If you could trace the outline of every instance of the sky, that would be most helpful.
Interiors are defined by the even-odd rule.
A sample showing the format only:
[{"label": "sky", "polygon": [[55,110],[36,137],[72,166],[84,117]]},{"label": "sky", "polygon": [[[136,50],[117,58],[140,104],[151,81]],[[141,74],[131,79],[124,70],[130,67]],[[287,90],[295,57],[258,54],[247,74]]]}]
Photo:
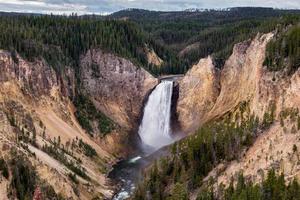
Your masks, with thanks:
[{"label": "sky", "polygon": [[243,6],[249,6],[270,7],[288,9],[300,9],[300,0],[0,0],[0,11],[18,12],[39,13],[67,14],[76,13],[80,15],[85,14],[100,14],[104,15],[124,9],[129,8],[138,8],[150,10],[173,11],[180,11],[191,8],[205,9],[216,8],[216,9],[223,8]]}]

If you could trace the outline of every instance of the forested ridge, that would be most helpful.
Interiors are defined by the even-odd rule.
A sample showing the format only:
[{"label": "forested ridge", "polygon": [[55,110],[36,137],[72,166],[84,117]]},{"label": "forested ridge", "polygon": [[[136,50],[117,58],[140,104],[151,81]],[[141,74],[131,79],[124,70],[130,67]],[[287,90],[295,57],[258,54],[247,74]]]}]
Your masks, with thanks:
[{"label": "forested ridge", "polygon": [[[267,191],[261,191],[259,186],[245,181],[242,175],[237,182],[242,181],[243,188],[233,187],[233,183],[229,186],[220,186],[220,191],[216,193],[212,188],[215,180],[209,180],[209,184],[205,179],[210,172],[221,163],[228,163],[231,161],[241,159],[244,151],[252,145],[259,134],[270,127],[274,123],[276,106],[271,103],[262,120],[250,114],[249,106],[247,102],[243,102],[233,111],[228,113],[219,119],[206,123],[201,127],[192,135],[174,144],[170,148],[170,155],[157,161],[145,172],[145,179],[138,187],[135,194],[134,199],[139,200],[145,199],[147,195],[155,199],[168,199],[172,200],[179,199],[183,200],[188,198],[191,193],[197,191],[199,200],[228,199],[296,199],[300,196],[291,196],[291,198],[284,198],[287,196],[276,196],[277,192],[283,193],[288,192],[288,187],[296,187],[297,194],[300,192],[299,185],[295,183],[291,183],[293,186],[278,188],[276,192],[275,188],[278,180],[284,186],[284,180],[281,176],[277,179],[277,177],[271,169],[267,179],[262,183],[263,187],[270,187]],[[300,119],[298,112],[290,112],[286,115]],[[293,151],[297,151],[294,146]],[[271,198],[266,198],[269,194]]]},{"label": "forested ridge", "polygon": [[[59,74],[63,75],[66,65],[74,68],[78,86],[80,85],[79,70],[80,57],[91,48],[99,48],[107,52],[112,53],[130,60],[138,67],[150,68],[147,59],[145,48],[146,44],[151,49],[151,42],[146,34],[134,23],[115,20],[103,20],[96,17],[79,17],[75,15],[71,16],[37,15],[0,15],[0,48],[12,52],[12,56],[17,63],[16,55],[17,53],[29,61],[33,61],[37,59],[43,59]],[[95,108],[88,98],[82,95],[79,87],[77,87],[76,94],[73,100],[77,110],[75,114],[80,124],[89,134],[93,135],[95,131],[91,127],[91,121],[95,121],[100,132],[104,135],[112,131],[114,126],[111,120]],[[161,49],[162,54],[165,51]]]},{"label": "forested ridge", "polygon": [[179,71],[185,71],[193,64],[199,61],[199,59],[213,54],[216,66],[221,67],[232,52],[233,45],[244,40],[255,37],[258,32],[265,33],[273,31],[277,28],[278,24],[285,26],[289,24],[294,24],[297,20],[299,23],[299,16],[300,12],[297,10],[280,10],[269,8],[232,8],[227,10],[209,10],[190,12],[186,11],[170,12],[159,12],[134,9],[122,11],[112,14],[111,18],[126,19],[129,21],[134,21],[140,25],[157,43],[167,47],[176,57],[179,61],[181,65]]},{"label": "forested ridge", "polygon": [[296,24],[296,25],[279,30],[274,39],[268,44],[266,56],[265,63],[268,67],[271,70],[276,71],[284,69],[288,72],[286,73],[292,73],[296,71],[300,66],[300,24]]},{"label": "forested ridge", "polygon": [[44,57],[48,63],[57,70],[61,69],[65,65],[70,65],[76,67],[78,64],[80,55],[89,49],[98,47],[108,51],[133,60],[140,64],[145,64],[145,58],[142,51],[140,50],[147,41],[141,30],[136,25],[132,23],[112,20],[106,21],[90,18],[81,18],[74,16],[68,17],[52,16],[2,16],[0,22],[1,31],[0,32],[0,48],[18,52],[27,59],[32,60],[38,57]]},{"label": "forested ridge", "polygon": [[296,179],[295,179],[288,183],[286,182],[283,174],[276,174],[275,170],[272,169],[268,171],[266,179],[259,183],[255,184],[251,181],[247,180],[242,173],[239,174],[237,183],[236,183],[235,187],[232,181],[229,186],[226,190],[222,184],[218,186],[219,193],[217,197],[212,188],[212,182],[204,188],[202,193],[197,196],[197,200],[213,200],[217,198],[224,200],[240,200],[244,199],[255,200],[298,200],[300,197],[300,186]]},{"label": "forested ridge", "polygon": [[[42,57],[55,69],[59,72],[66,64],[77,68],[80,56],[91,48],[98,48],[129,59],[136,64],[149,70],[154,74],[171,74],[184,73],[201,58],[212,54],[217,67],[221,67],[232,52],[233,45],[244,40],[254,37],[258,32],[263,33],[274,31],[280,23],[282,27],[299,22],[299,10],[277,10],[269,8],[233,8],[228,10],[210,10],[191,12],[187,11],[175,12],[160,12],[132,9],[117,12],[107,17],[95,16],[76,16],[34,15],[11,13],[0,13],[0,48],[19,53],[31,61],[35,58]],[[160,67],[148,63],[145,50],[146,46],[154,51],[164,61]]]}]

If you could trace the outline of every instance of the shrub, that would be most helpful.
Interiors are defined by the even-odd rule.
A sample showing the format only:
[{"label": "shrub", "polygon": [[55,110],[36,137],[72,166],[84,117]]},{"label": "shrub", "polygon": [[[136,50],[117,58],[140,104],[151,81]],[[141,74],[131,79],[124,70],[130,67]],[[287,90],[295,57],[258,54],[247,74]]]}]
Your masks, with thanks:
[{"label": "shrub", "polygon": [[97,153],[95,149],[90,145],[82,141],[82,139],[80,139],[79,142],[79,147],[83,149],[84,150],[84,154],[89,157],[92,157],[97,156]]},{"label": "shrub", "polygon": [[18,155],[17,157],[13,158],[10,162],[12,173],[11,187],[15,189],[17,198],[20,200],[24,200],[31,199],[33,198],[33,194],[36,186],[37,180],[37,175],[32,165],[21,156]]},{"label": "shrub", "polygon": [[68,176],[75,184],[78,184],[79,182],[76,176],[77,175],[73,173],[69,173]]},{"label": "shrub", "polygon": [[3,178],[4,176],[7,180],[9,177],[9,172],[7,164],[3,158],[1,158],[0,161],[0,171],[2,171]]}]

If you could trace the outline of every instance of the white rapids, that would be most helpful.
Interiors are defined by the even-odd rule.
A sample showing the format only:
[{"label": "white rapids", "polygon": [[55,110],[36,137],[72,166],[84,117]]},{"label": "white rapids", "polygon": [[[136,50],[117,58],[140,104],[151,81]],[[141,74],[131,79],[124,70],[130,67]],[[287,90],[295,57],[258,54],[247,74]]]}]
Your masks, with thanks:
[{"label": "white rapids", "polygon": [[174,140],[171,135],[170,125],[171,111],[171,105],[173,86],[173,81],[162,81],[152,92],[149,97],[144,110],[142,121],[139,128],[139,135],[145,148],[152,152],[162,147],[172,143]]}]

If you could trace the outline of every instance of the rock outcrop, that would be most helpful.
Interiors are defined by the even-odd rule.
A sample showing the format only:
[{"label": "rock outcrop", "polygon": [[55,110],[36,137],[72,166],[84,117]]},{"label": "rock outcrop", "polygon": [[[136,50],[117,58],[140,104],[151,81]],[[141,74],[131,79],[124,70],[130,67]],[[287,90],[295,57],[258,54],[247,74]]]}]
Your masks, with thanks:
[{"label": "rock outcrop", "polygon": [[179,84],[180,88],[179,100],[177,109],[180,123],[185,133],[189,133],[193,131],[202,124],[210,120],[221,116],[235,107],[241,102],[250,100],[257,91],[262,76],[266,45],[272,37],[272,33],[261,36],[259,35],[252,41],[246,41],[235,45],[232,54],[225,64],[219,75],[213,65],[210,57],[203,59],[188,72],[184,78]]},{"label": "rock outcrop", "polygon": [[[300,147],[300,117],[299,113],[300,107],[300,68],[291,77],[285,76],[280,72],[269,72],[264,69],[253,97],[249,102],[251,112],[261,119],[266,112],[271,102],[275,107],[275,121],[270,127],[262,132],[251,147],[248,149],[240,160],[235,160],[226,164],[226,168],[222,163],[212,171],[206,179],[207,181],[211,177],[215,178],[217,184],[223,184],[228,185],[233,177],[236,178],[241,171],[243,172],[244,176],[256,183],[260,182],[266,175],[268,170],[275,169],[279,174],[283,173],[287,181],[291,181],[294,178],[300,178],[299,154],[298,150]],[[223,169],[220,171],[221,165]]]},{"label": "rock outcrop", "polygon": [[11,52],[0,50],[0,57],[1,67],[0,82],[2,83],[11,81],[15,81],[20,87],[24,94],[28,95],[34,98],[39,98],[42,96],[51,96],[55,91],[59,92],[66,97],[74,95],[75,81],[75,76],[73,70],[67,66],[64,74],[66,79],[62,79],[44,60],[37,60],[33,62],[29,62],[25,60],[17,54],[13,56]]},{"label": "rock outcrop", "polygon": [[274,118],[270,127],[260,130],[258,138],[249,149],[240,149],[243,152],[241,158],[227,163],[223,162],[213,170],[205,180],[213,177],[216,183],[228,185],[232,178],[236,178],[241,171],[247,179],[251,180],[256,183],[262,180],[269,169],[273,168],[280,173],[284,173],[287,180],[290,181],[295,177],[300,177],[299,157],[300,139],[299,133],[300,129],[300,68],[292,75],[287,75],[284,71],[274,72],[268,70],[263,64],[265,57],[266,46],[273,36],[273,33],[263,35],[259,35],[251,41],[246,41],[235,45],[233,52],[221,71],[219,77],[209,57],[205,59],[201,59],[199,63],[192,68],[179,83],[180,88],[179,99],[177,110],[183,131],[187,134],[191,133],[202,124],[221,117],[228,112],[233,112],[242,102],[247,102],[249,107],[249,114],[256,116],[262,122],[265,114],[270,112],[270,107],[274,112]]},{"label": "rock outcrop", "polygon": [[136,127],[142,109],[145,96],[155,87],[158,82],[159,81],[144,69],[136,66],[131,62],[125,59],[102,51],[98,49],[94,49],[87,52],[81,60],[80,68],[81,72],[82,89],[93,101],[97,108],[121,126],[128,129],[131,129]]},{"label": "rock outcrop", "polygon": [[267,34],[262,36],[258,35],[253,41],[246,41],[234,46],[233,53],[228,60],[227,60],[221,73],[220,82],[221,91],[219,96],[213,108],[208,115],[208,120],[217,117],[221,116],[235,107],[240,103],[244,101],[248,101],[253,98],[259,83],[262,77],[263,73],[263,64],[265,57],[265,52],[267,43],[269,42],[273,35],[274,34]]},{"label": "rock outcrop", "polygon": [[179,97],[177,107],[177,111],[179,115],[178,119],[184,132],[189,132],[198,128],[206,114],[211,110],[215,103],[219,94],[219,74],[218,70],[214,66],[211,57],[207,57],[209,58],[202,59],[187,72],[183,79],[179,81]]},{"label": "rock outcrop", "polygon": [[[7,51],[0,51],[0,149],[6,147],[5,151],[1,151],[0,155],[4,154],[9,158],[10,149],[15,148],[26,156],[35,168],[40,178],[52,186],[56,192],[61,193],[64,197],[74,199],[91,199],[96,196],[111,198],[112,192],[109,187],[105,173],[117,159],[114,155],[118,154],[123,143],[120,141],[127,141],[123,138],[128,136],[128,131],[124,134],[118,133],[116,129],[106,137],[101,138],[91,137],[80,127],[74,114],[75,108],[71,101],[77,89],[75,74],[73,68],[65,66],[62,73],[58,73],[42,59],[37,59],[31,63],[17,54],[13,54]],[[83,58],[81,62],[82,87],[90,99],[92,99],[98,109],[121,125],[129,130],[134,127],[138,120],[143,104],[144,98],[158,82],[145,70],[137,67],[126,59],[104,53],[99,50],[90,50]],[[82,169],[88,178],[78,176],[78,190],[74,190],[68,174],[74,174],[70,165],[76,165],[77,169]],[[57,151],[65,155],[63,162],[41,147],[47,146],[51,148],[54,144]],[[27,136],[36,140],[34,145],[29,142],[15,139],[20,132],[25,131]],[[85,147],[89,148],[94,155],[89,155]],[[17,143],[26,143],[27,149]],[[30,157],[33,153],[36,157]]]},{"label": "rock outcrop", "polygon": [[153,49],[150,49],[146,47],[145,50],[147,57],[147,59],[148,63],[159,67],[160,66],[163,64],[163,60],[157,55]]}]

